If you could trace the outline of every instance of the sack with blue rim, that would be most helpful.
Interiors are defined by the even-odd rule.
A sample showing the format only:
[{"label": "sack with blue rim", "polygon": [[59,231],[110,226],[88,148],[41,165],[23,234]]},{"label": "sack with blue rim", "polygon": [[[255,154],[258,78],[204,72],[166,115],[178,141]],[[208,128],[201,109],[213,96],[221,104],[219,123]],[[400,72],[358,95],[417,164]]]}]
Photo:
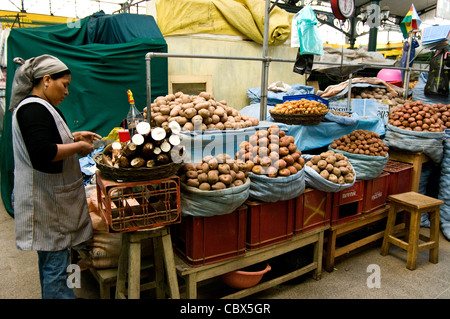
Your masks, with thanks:
[{"label": "sack with blue rim", "polygon": [[443,155],[443,150],[444,132],[409,131],[409,130],[399,128],[387,123],[386,128],[386,134],[383,142],[390,148],[400,150],[404,150],[412,152],[421,152],[428,156],[434,163],[438,164],[441,162]]},{"label": "sack with blue rim", "polygon": [[444,236],[448,240],[450,240],[450,132],[445,136],[444,147],[444,152],[443,159],[441,165],[441,172],[439,184],[439,191],[438,198],[444,201],[444,204],[440,206],[440,227]]},{"label": "sack with blue rim", "polygon": [[[305,182],[306,186],[322,191],[327,192],[337,192],[350,187],[354,185],[356,179],[353,179],[353,182],[349,183],[341,184],[334,183],[324,178],[312,168],[306,165],[305,164],[304,170],[305,168]],[[305,160],[305,162],[309,161],[315,155],[303,154],[302,156]],[[356,173],[354,167],[353,169]]]},{"label": "sack with blue rim", "polygon": [[275,178],[264,175],[260,175],[252,173],[249,176],[251,181],[250,186],[250,198],[264,202],[274,202],[292,199],[302,194],[305,190],[305,170],[303,169],[295,174],[283,177],[280,176]]},{"label": "sack with blue rim", "polygon": [[358,154],[349,153],[341,150],[333,149],[330,147],[328,148],[332,150],[343,154],[347,157],[355,172],[355,180],[370,180],[375,178],[379,176],[382,172],[388,160],[389,156],[374,156]]},{"label": "sack with blue rim", "polygon": [[186,215],[208,217],[208,216],[223,215],[231,213],[243,204],[249,196],[250,180],[248,177],[246,181],[247,182],[242,185],[219,190],[207,191],[203,190],[181,183],[181,210],[182,214]]}]

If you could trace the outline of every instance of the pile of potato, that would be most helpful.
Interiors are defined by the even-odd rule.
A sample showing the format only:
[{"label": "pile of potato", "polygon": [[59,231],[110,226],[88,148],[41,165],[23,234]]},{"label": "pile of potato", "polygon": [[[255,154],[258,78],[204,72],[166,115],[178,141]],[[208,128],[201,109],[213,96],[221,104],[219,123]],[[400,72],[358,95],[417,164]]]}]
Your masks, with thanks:
[{"label": "pile of potato", "polygon": [[353,169],[346,156],[341,153],[335,152],[330,150],[326,152],[323,152],[319,155],[315,155],[309,160],[304,164],[315,170],[320,176],[329,181],[333,183],[340,184],[347,184],[352,183],[355,179],[355,173]]},{"label": "pile of potato", "polygon": [[[216,101],[211,93],[205,92],[201,92],[198,96],[193,95],[191,96],[182,92],[157,97],[151,105],[151,123],[152,127],[157,126],[167,129],[168,125],[171,121],[177,121],[184,131],[194,131],[218,130],[239,129],[258,125],[259,121],[257,118],[240,114],[237,110],[228,105],[225,100]],[[144,117],[147,118],[147,106],[144,109]]]},{"label": "pile of potato", "polygon": [[389,115],[388,123],[394,126],[407,130],[420,131],[439,132],[443,131],[447,128],[450,128],[450,105],[438,104],[427,105],[420,101],[406,103],[406,104],[393,110]]},{"label": "pile of potato", "polygon": [[395,96],[385,88],[373,87],[352,87],[351,98],[362,99],[372,99],[379,100],[385,102],[391,106],[394,107],[402,106],[403,104],[408,102],[408,101],[399,96]]},{"label": "pile of potato", "polygon": [[287,136],[277,125],[273,125],[266,130],[260,130],[249,137],[249,141],[245,141],[240,144],[240,149],[235,155],[235,159],[239,162],[245,162],[252,173],[259,174],[264,174],[269,177],[286,176],[295,174],[303,168],[305,161],[301,156],[301,151],[297,147],[292,136]]},{"label": "pile of potato", "polygon": [[358,129],[333,141],[330,146],[333,149],[339,150],[351,153],[372,156],[378,156],[387,157],[389,148],[384,144],[380,138],[379,134],[366,130]]},{"label": "pile of potato", "polygon": [[182,182],[189,186],[198,188],[205,191],[214,190],[219,190],[242,185],[246,182],[249,172],[247,164],[241,161],[233,160],[228,154],[220,154],[216,156],[209,155],[204,157],[201,163],[196,164],[188,163],[183,166],[181,171],[180,178]]},{"label": "pile of potato", "polygon": [[300,99],[302,100],[298,100],[286,101],[281,104],[277,104],[274,108],[270,110],[270,113],[281,114],[305,114],[316,115],[325,114],[329,111],[326,105],[317,101],[304,99]]}]

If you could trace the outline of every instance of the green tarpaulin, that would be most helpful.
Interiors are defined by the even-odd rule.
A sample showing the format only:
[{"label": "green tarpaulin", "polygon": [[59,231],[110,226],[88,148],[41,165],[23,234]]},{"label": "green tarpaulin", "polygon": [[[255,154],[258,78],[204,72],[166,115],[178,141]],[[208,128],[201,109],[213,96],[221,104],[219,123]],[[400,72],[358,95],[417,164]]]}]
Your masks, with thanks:
[{"label": "green tarpaulin", "polygon": [[[167,52],[167,45],[153,17],[133,14],[105,15],[100,13],[72,23],[36,28],[12,29],[8,41],[8,53],[6,96],[6,109],[8,109],[12,82],[17,65],[12,62],[13,58],[20,57],[25,59],[44,54],[54,55],[63,61],[72,71],[72,80],[69,90],[69,95],[60,106],[72,131],[89,130],[105,136],[115,127],[120,126],[128,111],[129,105],[126,91],[130,89],[133,93],[137,107],[141,112],[146,104],[146,78],[145,55],[149,52]],[[13,216],[11,196],[13,188],[13,157],[11,128],[12,112],[5,111],[3,132],[0,148],[1,184],[1,194],[6,209]],[[168,88],[167,58],[151,60],[152,98],[167,94]]]}]

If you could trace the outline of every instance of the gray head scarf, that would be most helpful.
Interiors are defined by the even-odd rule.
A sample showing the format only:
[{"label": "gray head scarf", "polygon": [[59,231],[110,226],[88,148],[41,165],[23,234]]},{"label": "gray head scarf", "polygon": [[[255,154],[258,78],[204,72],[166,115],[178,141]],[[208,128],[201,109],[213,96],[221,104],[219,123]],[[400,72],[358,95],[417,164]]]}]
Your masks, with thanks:
[{"label": "gray head scarf", "polygon": [[33,87],[33,80],[41,78],[45,75],[52,75],[69,69],[68,67],[56,57],[49,55],[42,55],[40,56],[31,58],[25,61],[21,58],[16,58],[12,61],[22,65],[16,70],[12,85],[10,105],[8,110],[13,111],[20,102],[23,99],[30,93]]}]

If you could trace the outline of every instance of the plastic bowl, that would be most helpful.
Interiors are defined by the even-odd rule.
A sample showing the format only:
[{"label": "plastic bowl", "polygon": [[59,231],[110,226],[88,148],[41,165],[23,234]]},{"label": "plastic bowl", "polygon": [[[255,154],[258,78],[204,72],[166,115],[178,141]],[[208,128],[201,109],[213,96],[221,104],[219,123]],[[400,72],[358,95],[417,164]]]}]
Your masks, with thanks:
[{"label": "plastic bowl", "polygon": [[239,289],[243,289],[252,287],[258,284],[261,280],[264,274],[271,270],[270,264],[266,264],[265,270],[257,271],[247,271],[239,270],[230,272],[222,275],[221,278],[224,283],[233,288]]},{"label": "plastic bowl", "polygon": [[400,70],[390,69],[382,69],[378,72],[377,77],[377,78],[386,82],[395,82],[402,81],[401,71]]}]

